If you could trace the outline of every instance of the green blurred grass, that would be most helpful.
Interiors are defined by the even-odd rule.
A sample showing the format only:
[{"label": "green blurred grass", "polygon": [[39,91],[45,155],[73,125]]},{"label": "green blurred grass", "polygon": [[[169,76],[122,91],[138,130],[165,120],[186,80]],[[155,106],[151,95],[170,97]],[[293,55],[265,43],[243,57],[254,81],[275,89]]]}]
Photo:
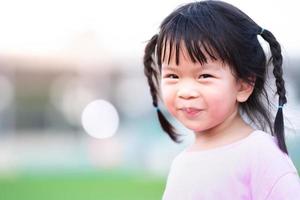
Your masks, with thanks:
[{"label": "green blurred grass", "polygon": [[109,172],[105,173],[57,174],[47,174],[49,175],[41,174],[23,175],[15,177],[0,177],[0,199],[3,200],[97,200],[156,200],[161,199],[165,181],[162,177],[156,177],[149,175],[144,175],[120,173]]}]

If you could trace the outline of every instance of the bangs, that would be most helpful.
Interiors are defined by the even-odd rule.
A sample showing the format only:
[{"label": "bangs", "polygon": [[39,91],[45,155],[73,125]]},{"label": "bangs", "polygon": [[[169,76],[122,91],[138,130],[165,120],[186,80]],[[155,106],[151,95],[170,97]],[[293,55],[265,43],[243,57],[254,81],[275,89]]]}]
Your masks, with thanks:
[{"label": "bangs", "polygon": [[[161,25],[157,45],[157,62],[160,67],[163,61],[169,63],[171,59],[175,59],[177,66],[180,62],[179,55],[184,50],[186,50],[186,54],[193,63],[198,62],[202,64],[206,63],[208,59],[215,60],[220,60],[225,63],[229,64],[233,64],[227,48],[226,42],[228,39],[224,38],[224,25],[221,24],[223,20],[219,21],[220,20],[208,14],[202,9],[204,11],[199,13],[199,9],[197,9],[197,15],[193,13],[193,8],[190,8],[189,14],[185,14],[179,10],[179,12],[173,12],[175,13],[180,13],[176,15],[171,15],[166,18]],[[225,27],[226,31],[229,27]]]},{"label": "bangs", "polygon": [[171,60],[171,59],[175,59],[176,66],[177,65],[179,65],[180,61],[180,54],[183,54],[185,56],[194,63],[198,62],[202,65],[207,62],[208,59],[215,60],[220,59],[219,55],[214,48],[205,41],[201,41],[189,40],[185,38],[181,37],[178,38],[168,35],[163,39],[163,41],[160,48],[158,45],[157,52],[158,63],[160,66],[162,62],[166,62],[169,64]]}]

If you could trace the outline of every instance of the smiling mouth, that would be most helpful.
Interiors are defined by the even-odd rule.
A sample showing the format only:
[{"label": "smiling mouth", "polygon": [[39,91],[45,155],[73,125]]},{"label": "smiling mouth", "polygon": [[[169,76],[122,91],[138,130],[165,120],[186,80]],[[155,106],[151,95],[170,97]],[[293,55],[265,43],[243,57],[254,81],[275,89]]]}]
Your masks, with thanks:
[{"label": "smiling mouth", "polygon": [[182,108],[178,110],[182,111],[186,116],[190,117],[194,117],[198,116],[198,114],[203,110],[201,109],[190,107],[186,107],[188,108]]}]

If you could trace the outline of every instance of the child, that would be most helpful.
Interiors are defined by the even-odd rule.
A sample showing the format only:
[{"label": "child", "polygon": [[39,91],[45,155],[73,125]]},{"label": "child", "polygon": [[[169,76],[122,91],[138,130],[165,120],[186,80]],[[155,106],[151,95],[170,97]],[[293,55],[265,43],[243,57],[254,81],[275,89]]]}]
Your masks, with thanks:
[{"label": "child", "polygon": [[[214,199],[218,200],[261,199],[296,199],[300,200],[300,185],[297,170],[288,156],[284,137],[283,106],[287,102],[284,81],[282,77],[282,58],[280,45],[271,32],[258,26],[254,21],[236,7],[220,1],[203,1],[190,3],[179,8],[166,17],[162,23],[158,34],[154,35],[145,48],[144,63],[144,70],[149,84],[154,106],[157,110],[159,120],[163,129],[174,141],[179,142],[179,135],[163,115],[158,106],[158,99],[161,98],[168,111],[180,122],[195,133],[195,142],[178,155],[173,161],[163,197],[164,200],[183,200]],[[278,109],[273,126],[273,121],[270,117],[270,106],[265,87],[267,72],[270,61],[273,65],[273,71],[276,81],[276,91],[279,100]],[[261,37],[270,45],[271,57],[267,63],[265,54],[257,38]],[[242,114],[248,117],[250,122],[257,125],[257,131],[242,119]],[[264,131],[270,131],[273,136],[269,135]]]}]

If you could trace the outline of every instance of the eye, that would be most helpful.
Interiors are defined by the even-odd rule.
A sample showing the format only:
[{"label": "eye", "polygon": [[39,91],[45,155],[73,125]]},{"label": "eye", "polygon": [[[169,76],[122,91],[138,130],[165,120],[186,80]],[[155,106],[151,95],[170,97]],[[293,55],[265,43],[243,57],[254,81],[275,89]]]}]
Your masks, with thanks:
[{"label": "eye", "polygon": [[200,76],[199,74],[199,79],[204,78],[204,79],[208,78],[212,78],[213,76],[209,74],[201,74]]},{"label": "eye", "polygon": [[179,77],[175,74],[167,74],[163,77],[165,78],[174,79],[178,79]]}]

